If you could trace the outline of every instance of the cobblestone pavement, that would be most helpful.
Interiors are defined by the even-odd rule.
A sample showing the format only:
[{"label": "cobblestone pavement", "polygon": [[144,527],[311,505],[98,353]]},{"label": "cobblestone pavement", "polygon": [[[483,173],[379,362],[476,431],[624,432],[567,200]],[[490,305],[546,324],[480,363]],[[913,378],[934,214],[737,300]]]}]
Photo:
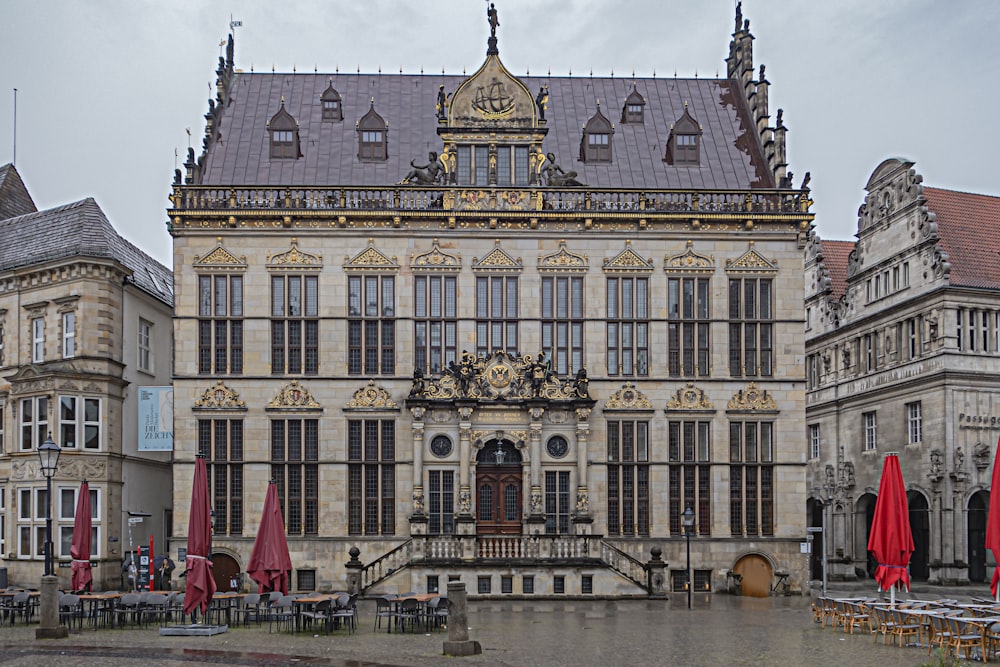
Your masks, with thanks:
[{"label": "cobblestone pavement", "polygon": [[870,635],[849,635],[813,624],[809,597],[744,598],[718,594],[695,596],[693,610],[686,609],[686,596],[676,595],[669,601],[580,601],[518,600],[469,603],[469,637],[482,643],[483,655],[465,658],[442,658],[442,645],[448,631],[388,634],[374,631],[373,603],[362,602],[358,633],[351,635],[342,630],[329,635],[269,633],[266,625],[233,628],[227,633],[211,637],[161,637],[156,629],[74,630],[66,640],[34,640],[35,625],[0,626],[0,665],[15,667],[57,662],[58,667],[122,666],[148,662],[158,667],[195,663],[243,665],[301,664],[340,667],[441,666],[442,662],[471,665],[580,667],[632,665],[785,665],[799,667],[843,667],[847,665],[877,665],[881,667],[912,667],[928,660],[926,650],[874,644]]}]

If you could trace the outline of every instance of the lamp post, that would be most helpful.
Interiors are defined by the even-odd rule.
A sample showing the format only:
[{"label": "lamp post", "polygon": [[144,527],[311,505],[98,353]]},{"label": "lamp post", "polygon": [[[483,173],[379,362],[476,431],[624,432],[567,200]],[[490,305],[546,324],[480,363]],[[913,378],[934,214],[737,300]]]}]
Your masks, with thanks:
[{"label": "lamp post", "polygon": [[684,530],[686,538],[686,544],[687,558],[686,562],[687,580],[687,603],[688,609],[692,609],[692,593],[691,560],[690,540],[692,530],[694,525],[695,515],[690,505],[688,505],[682,514]]},{"label": "lamp post", "polygon": [[58,601],[58,577],[54,574],[51,509],[52,502],[51,493],[51,480],[56,470],[61,452],[61,448],[55,444],[50,433],[44,443],[37,448],[41,471],[46,480],[46,538],[44,550],[45,563],[40,592],[40,626],[36,631],[36,638],[62,638],[68,636],[68,627],[59,624]]}]

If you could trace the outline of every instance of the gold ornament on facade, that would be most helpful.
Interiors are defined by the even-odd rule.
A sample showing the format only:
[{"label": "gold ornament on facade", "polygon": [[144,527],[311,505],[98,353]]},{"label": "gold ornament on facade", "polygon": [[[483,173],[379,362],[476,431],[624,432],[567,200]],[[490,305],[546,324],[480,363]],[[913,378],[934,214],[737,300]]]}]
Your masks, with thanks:
[{"label": "gold ornament on facade", "polygon": [[239,259],[222,246],[222,240],[220,236],[217,240],[217,246],[207,255],[203,259],[198,256],[194,256],[193,265],[203,267],[235,268],[236,267],[245,268],[247,265],[246,257],[241,255]]},{"label": "gold ornament on facade", "polygon": [[653,269],[652,260],[646,260],[641,257],[632,249],[630,240],[626,240],[626,248],[613,258],[605,258],[604,263],[604,268],[606,272],[651,272]]},{"label": "gold ornament on facade", "polygon": [[286,268],[299,267],[322,267],[322,256],[308,253],[299,250],[297,246],[297,239],[293,237],[291,241],[291,245],[290,249],[284,252],[272,255],[269,251],[267,255],[267,261],[269,268],[278,267]]},{"label": "gold ornament on facade", "polygon": [[353,257],[345,256],[345,263],[343,267],[346,271],[358,271],[356,272],[376,270],[380,271],[393,270],[398,270],[399,266],[395,258],[390,258],[374,247],[374,239],[368,238],[368,247]]},{"label": "gold ornament on facade", "polygon": [[566,244],[565,240],[560,240],[558,251],[544,256],[540,256],[538,265],[539,271],[546,272],[586,272],[588,264],[588,260],[587,255],[580,255],[569,252],[566,248]]},{"label": "gold ornament on facade", "polygon": [[693,251],[693,241],[687,240],[686,252],[670,257],[665,257],[664,270],[668,272],[710,274],[714,269],[715,264],[714,256],[703,256]]},{"label": "gold ornament on facade", "polygon": [[732,271],[773,272],[778,271],[775,263],[768,260],[758,253],[753,246],[752,240],[748,251],[735,260],[727,260],[727,270]]},{"label": "gold ornament on facade", "polygon": [[776,411],[777,407],[776,403],[766,390],[759,389],[755,382],[750,382],[745,390],[740,390],[728,401],[727,410],[746,411]]},{"label": "gold ornament on facade", "polygon": [[446,272],[451,273],[458,272],[461,267],[461,256],[448,253],[440,250],[439,245],[439,241],[436,237],[432,243],[432,249],[425,253],[417,255],[411,254],[411,260],[410,264],[413,269],[418,269],[436,272]]},{"label": "gold ornament on facade", "polygon": [[486,356],[477,356],[463,351],[460,361],[451,363],[438,379],[415,376],[409,396],[410,400],[449,400],[460,398],[487,400],[511,400],[542,399],[566,401],[588,398],[579,394],[580,378],[560,379],[551,369],[549,362],[541,354],[536,359],[530,355],[514,356],[504,351],[498,351]]},{"label": "gold ornament on facade", "polygon": [[390,394],[385,388],[375,385],[374,380],[370,379],[367,385],[355,392],[352,399],[347,406],[348,409],[397,409],[398,405],[392,398]]},{"label": "gold ornament on facade", "polygon": [[695,387],[693,381],[688,381],[685,387],[678,389],[674,397],[667,402],[666,409],[672,411],[714,410],[714,406],[708,399],[705,393],[702,389]]},{"label": "gold ornament on facade", "polygon": [[282,388],[272,401],[268,404],[267,408],[317,409],[321,407],[313,398],[308,390],[301,386],[297,380],[293,380]]},{"label": "gold ornament on facade", "polygon": [[501,249],[499,238],[495,242],[495,246],[481,261],[477,258],[473,258],[473,270],[481,270],[518,271],[523,270],[523,263],[520,257],[515,259],[502,248]]},{"label": "gold ornament on facade", "polygon": [[218,380],[215,386],[206,390],[200,399],[195,400],[193,407],[201,409],[246,409],[246,405],[244,401],[239,398],[239,393],[231,388],[225,385],[222,380]]},{"label": "gold ornament on facade", "polygon": [[619,390],[611,395],[605,404],[605,410],[651,410],[653,407],[649,399],[630,382],[626,382]]}]

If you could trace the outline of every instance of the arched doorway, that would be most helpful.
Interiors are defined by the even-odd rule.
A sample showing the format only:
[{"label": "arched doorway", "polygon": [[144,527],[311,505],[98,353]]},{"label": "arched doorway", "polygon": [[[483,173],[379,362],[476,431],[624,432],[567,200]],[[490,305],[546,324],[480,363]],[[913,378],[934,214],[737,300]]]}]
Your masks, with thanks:
[{"label": "arched doorway", "polygon": [[968,512],[967,526],[968,548],[969,578],[970,582],[981,583],[986,581],[987,564],[985,544],[987,517],[987,510],[989,502],[989,494],[984,491],[977,491],[969,500],[967,508]]},{"label": "arched doorway", "polygon": [[733,571],[742,577],[741,582],[741,588],[743,596],[760,597],[768,597],[770,593],[773,571],[768,560],[759,554],[749,554],[739,559],[733,567]]},{"label": "arched doorway", "polygon": [[914,550],[910,562],[910,574],[912,579],[926,581],[929,577],[929,508],[927,500],[922,493],[915,491],[909,491],[907,495],[910,525],[914,543]]},{"label": "arched doorway", "polygon": [[224,553],[217,552],[212,555],[212,572],[216,587],[218,592],[227,592],[234,589],[231,586],[231,582],[234,577],[239,581],[240,567],[236,559],[229,555]]},{"label": "arched doorway", "polygon": [[[823,579],[822,563],[823,563],[822,555],[825,548],[822,532],[809,532],[812,536],[812,550],[810,558],[810,579],[818,581]],[[824,520],[824,506],[822,502],[810,497],[807,501],[807,523],[810,528],[822,528]]]},{"label": "arched doorway", "polygon": [[521,520],[522,508],[522,457],[511,441],[495,439],[487,442],[477,455],[476,478],[476,513],[478,534],[520,534],[522,530]]},{"label": "arched doorway", "polygon": [[868,539],[870,535],[874,516],[875,505],[877,498],[874,493],[864,493],[855,504],[855,516],[860,520],[863,516],[863,521],[859,521],[859,527],[863,529],[863,533],[856,535],[861,544],[856,543],[855,554],[865,553],[865,565],[863,573],[859,567],[854,568],[856,575],[863,578],[874,578],[874,574],[878,564],[871,552],[867,550]]}]

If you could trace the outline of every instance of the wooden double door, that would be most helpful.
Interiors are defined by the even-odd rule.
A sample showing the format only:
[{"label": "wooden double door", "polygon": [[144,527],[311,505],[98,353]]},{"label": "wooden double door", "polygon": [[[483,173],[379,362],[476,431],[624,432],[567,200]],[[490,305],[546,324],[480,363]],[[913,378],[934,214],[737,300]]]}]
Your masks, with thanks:
[{"label": "wooden double door", "polygon": [[523,531],[521,522],[523,489],[521,465],[488,465],[478,464],[476,471],[476,501],[477,533],[486,535],[491,534],[519,534]]}]

